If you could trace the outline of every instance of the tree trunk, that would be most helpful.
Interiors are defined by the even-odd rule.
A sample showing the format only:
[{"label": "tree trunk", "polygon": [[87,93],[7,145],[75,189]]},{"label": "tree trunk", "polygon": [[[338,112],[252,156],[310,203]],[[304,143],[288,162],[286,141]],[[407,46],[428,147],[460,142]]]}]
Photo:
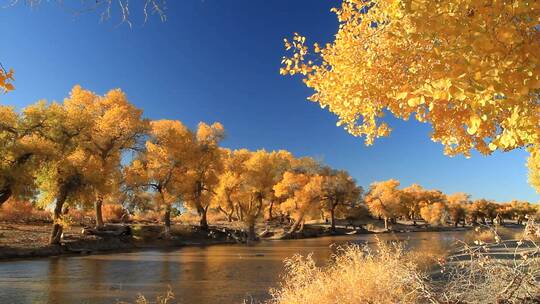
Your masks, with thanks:
[{"label": "tree trunk", "polygon": [[268,220],[272,220],[273,218],[273,209],[274,201],[271,201],[270,204],[268,214]]},{"label": "tree trunk", "polygon": [[248,223],[248,241],[256,241],[257,239],[257,237],[255,231],[255,221]]},{"label": "tree trunk", "polygon": [[330,209],[331,221],[331,231],[334,232],[336,231],[335,218],[335,206],[332,206],[331,211]]},{"label": "tree trunk", "polygon": [[302,213],[299,217],[294,223],[289,230],[289,234],[293,233],[298,229],[299,225],[303,222],[304,214]]},{"label": "tree trunk", "polygon": [[63,231],[63,227],[60,222],[62,219],[62,208],[67,198],[67,191],[62,188],[56,200],[55,207],[53,213],[53,229],[51,233],[49,244],[52,245],[60,245],[61,238]]},{"label": "tree trunk", "polygon": [[0,206],[8,200],[12,195],[12,191],[10,187],[5,187],[4,189],[0,190]]},{"label": "tree trunk", "polygon": [[217,210],[224,214],[227,218],[228,222],[232,222],[234,210],[233,208],[230,212],[225,211],[220,205]]},{"label": "tree trunk", "polygon": [[164,234],[165,238],[169,238],[170,237],[171,225],[171,205],[167,203],[163,217],[164,227]]},{"label": "tree trunk", "polygon": [[200,228],[203,230],[208,230],[207,213],[208,207],[204,208],[200,208]]},{"label": "tree trunk", "polygon": [[388,230],[388,218],[386,217],[384,217],[384,226],[385,230]]},{"label": "tree trunk", "polygon": [[98,197],[94,204],[95,210],[95,214],[96,224],[95,228],[98,229],[103,227],[104,225],[104,223],[102,213],[102,205],[103,201],[102,197]]}]

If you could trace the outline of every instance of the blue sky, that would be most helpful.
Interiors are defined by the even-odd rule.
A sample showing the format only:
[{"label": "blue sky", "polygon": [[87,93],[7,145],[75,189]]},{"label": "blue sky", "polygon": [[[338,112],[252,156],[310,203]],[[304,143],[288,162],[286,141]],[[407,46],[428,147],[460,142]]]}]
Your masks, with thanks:
[{"label": "blue sky", "polygon": [[479,197],[505,201],[515,198],[537,202],[540,197],[527,183],[525,162],[527,154],[522,150],[485,157],[476,154],[470,159],[459,157],[450,158],[443,155],[442,146],[429,140],[430,127],[416,122],[389,121],[394,130],[390,137],[377,141],[373,147],[364,147],[362,139],[355,138],[335,126],[336,117],[305,99],[311,93],[298,79],[279,76],[283,38],[298,32],[308,36],[311,41],[325,42],[330,40],[338,27],[335,16],[328,10],[339,2],[332,0],[183,0],[168,2],[168,20],[164,23],[155,18],[143,25],[137,20],[140,15],[133,0],[131,11],[136,15],[133,28],[118,24],[118,14],[110,22],[100,23],[97,14],[75,16],[54,4],[46,3],[34,9],[20,5],[14,8],[0,9],[0,62],[16,71],[16,90],[0,97],[0,103],[15,106],[19,109],[40,99],[62,100],[76,83],[101,94],[112,88],[122,88],[133,103],[144,109],[147,117],[154,119],[178,119],[193,128],[200,121],[224,123],[228,136],[223,145],[231,148],[268,149],[287,149],[299,156],[309,155],[322,159],[331,166],[347,170],[366,188],[372,181],[396,178],[404,185],[419,183],[428,188],[437,188],[449,193],[463,191]]}]

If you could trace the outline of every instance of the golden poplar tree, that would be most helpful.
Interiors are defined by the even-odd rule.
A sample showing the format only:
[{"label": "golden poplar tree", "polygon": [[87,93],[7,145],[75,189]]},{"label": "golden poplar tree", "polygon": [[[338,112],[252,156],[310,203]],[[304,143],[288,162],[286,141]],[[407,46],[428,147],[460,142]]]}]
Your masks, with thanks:
[{"label": "golden poplar tree", "polygon": [[279,197],[285,198],[285,200],[280,207],[285,213],[290,214],[294,217],[294,222],[287,233],[295,233],[299,228],[302,230],[306,214],[312,210],[316,210],[318,206],[324,199],[323,187],[324,179],[323,175],[305,173],[285,172],[281,181],[273,187],[276,196]]},{"label": "golden poplar tree", "polygon": [[65,223],[62,212],[63,207],[67,204],[89,203],[95,199],[95,192],[93,186],[101,180],[101,167],[98,159],[87,151],[85,139],[88,138],[92,123],[92,117],[89,110],[94,102],[93,94],[77,86],[71,91],[70,96],[61,103],[53,103],[46,107],[47,117],[43,125],[42,136],[52,143],[52,152],[40,166],[37,177],[40,194],[39,198],[42,205],[53,204],[53,228],[50,240],[50,244],[59,244]]},{"label": "golden poplar tree", "polygon": [[126,96],[120,89],[110,91],[102,97],[89,92],[89,94],[93,94],[94,101],[88,109],[92,117],[92,124],[86,140],[86,148],[88,152],[98,158],[100,162],[100,170],[102,178],[99,183],[94,186],[97,194],[94,205],[97,228],[103,226],[102,208],[103,200],[110,192],[118,189],[115,184],[115,180],[114,176],[118,174],[120,169],[122,153],[129,149],[135,148],[139,140],[148,131],[148,122],[142,119],[142,110],[138,109],[128,101]]},{"label": "golden poplar tree", "polygon": [[194,150],[195,144],[193,140],[194,137],[191,131],[179,121],[167,120],[151,121],[150,137],[146,143],[145,149],[141,151],[131,165],[125,168],[124,173],[126,182],[130,187],[137,188],[150,192],[157,208],[163,212],[164,234],[167,238],[170,234],[172,205],[175,203],[180,203],[182,199],[182,185],[187,179],[187,173],[191,164],[194,160]]},{"label": "golden poplar tree", "polygon": [[386,181],[373,183],[370,185],[370,189],[365,198],[368,208],[373,215],[384,219],[384,228],[388,230],[388,222],[390,219],[394,219],[403,213],[403,206],[401,203],[401,192],[398,188],[400,184],[398,180],[391,179]]},{"label": "golden poplar tree", "polygon": [[216,190],[215,203],[222,212],[226,214],[230,219],[235,212],[236,214],[236,219],[243,223],[247,230],[249,240],[256,240],[255,226],[258,219],[262,217],[262,214],[265,209],[271,210],[272,205],[276,203],[278,199],[275,194],[273,188],[275,184],[279,182],[293,155],[285,151],[277,151],[269,152],[262,150],[252,152],[242,149],[243,150],[227,151],[224,160],[225,169],[219,179],[219,184]]},{"label": "golden poplar tree", "polygon": [[244,217],[244,211],[241,207],[240,202],[242,198],[241,191],[245,180],[244,176],[246,171],[245,166],[245,162],[250,158],[252,153],[246,149],[233,150],[223,149],[223,170],[219,177],[219,181],[214,195],[212,199],[212,206],[227,216],[229,222],[234,220],[243,221]]},{"label": "golden poplar tree", "polygon": [[463,223],[465,226],[465,220],[466,216],[467,206],[470,202],[470,194],[459,192],[461,193],[455,193],[447,196],[447,205],[450,218],[453,222],[456,228],[458,224],[461,220]]},{"label": "golden poplar tree", "polygon": [[326,212],[330,214],[331,224],[331,230],[336,231],[336,212],[348,206],[353,206],[358,202],[363,191],[361,187],[357,186],[353,178],[345,171],[332,170],[328,168],[321,173],[323,175],[324,179],[322,187],[323,195],[324,200],[321,205],[323,212]]},{"label": "golden poplar tree", "polygon": [[52,142],[42,135],[45,130],[45,124],[49,118],[46,103],[40,102],[23,109],[22,113],[16,113],[12,108],[5,106],[0,106],[0,206],[11,197],[20,198],[28,198],[35,194],[36,188],[35,179],[35,175],[40,164],[44,157],[52,153]]},{"label": "golden poplar tree", "polygon": [[218,182],[218,176],[222,170],[222,151],[218,144],[224,139],[225,133],[222,123],[215,123],[211,125],[201,122],[198,126],[197,131],[192,141],[192,157],[193,161],[190,163],[185,179],[180,186],[182,189],[184,205],[189,209],[195,210],[200,217],[200,227],[203,229],[208,229],[207,213],[210,206],[212,197],[214,193],[214,189]]}]

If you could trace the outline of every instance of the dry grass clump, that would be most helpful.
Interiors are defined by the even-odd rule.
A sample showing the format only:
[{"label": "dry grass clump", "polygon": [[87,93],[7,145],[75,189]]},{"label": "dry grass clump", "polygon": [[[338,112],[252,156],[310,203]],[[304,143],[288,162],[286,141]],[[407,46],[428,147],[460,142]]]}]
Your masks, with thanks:
[{"label": "dry grass clump", "polygon": [[140,212],[136,212],[131,218],[134,222],[149,223],[159,223],[161,220],[163,216],[161,212],[150,210],[146,210],[148,211]]},{"label": "dry grass clump", "polygon": [[540,303],[540,259],[528,256],[525,254],[511,261],[492,258],[485,254],[479,254],[469,261],[458,263],[448,266],[445,270],[445,279],[440,292],[438,303],[475,303],[482,304],[495,303],[499,304],[522,303]]},{"label": "dry grass clump", "polygon": [[25,201],[19,201],[9,200],[2,205],[0,209],[0,221],[18,223],[51,222],[51,213],[44,210],[40,210],[36,208],[32,203]]},{"label": "dry grass clump", "polygon": [[478,240],[474,243],[481,245],[477,246],[465,245],[462,254],[456,255],[450,258],[451,262],[443,266],[444,280],[439,297],[444,300],[438,303],[495,303],[499,304],[520,303],[540,303],[540,247],[533,241],[527,239],[527,231],[535,231],[539,226],[531,220],[526,227],[521,240],[503,241],[496,231],[492,230],[495,235],[495,242],[490,244]]},{"label": "dry grass clump", "polygon": [[496,228],[485,226],[487,227],[477,227],[472,231],[468,232],[465,237],[465,241],[468,243],[496,243],[505,240],[518,239],[522,237],[522,233],[515,230],[503,227],[496,227]]},{"label": "dry grass clump", "polygon": [[[540,249],[534,241],[505,241],[492,229],[494,243],[490,244],[476,239],[474,246],[466,245],[459,254],[440,260],[435,271],[418,263],[418,256],[403,253],[403,247],[389,245],[379,242],[378,250],[371,250],[367,247],[352,245],[341,248],[329,266],[318,267],[310,256],[306,257],[296,256],[286,262],[286,273],[281,287],[271,291],[272,298],[267,304],[316,304],[397,303],[430,303],[434,304],[479,303],[507,304],[514,303],[540,303]],[[539,225],[534,224],[534,228],[526,227],[535,233]],[[479,236],[487,237],[487,232],[481,232]]]},{"label": "dry grass clump", "polygon": [[127,212],[123,207],[122,205],[116,204],[104,204],[102,207],[102,212],[103,218],[105,222],[115,223],[119,223],[128,221],[129,217]]},{"label": "dry grass clump", "polygon": [[364,303],[417,303],[426,299],[430,293],[426,284],[427,276],[418,271],[416,265],[405,255],[402,247],[379,242],[378,250],[372,250],[366,246],[352,245],[341,247],[330,266],[324,267],[317,267],[311,256],[303,257],[298,255],[286,261],[286,271],[281,288],[270,291],[273,299],[267,303],[286,304],[313,304],[322,303],[326,304],[335,303],[349,304]]},{"label": "dry grass clump", "polygon": [[524,230],[524,238],[528,240],[535,241],[540,241],[540,224],[535,223],[534,220],[529,220]]},{"label": "dry grass clump", "polygon": [[[164,295],[160,295],[156,296],[155,301],[150,300],[145,297],[144,295],[140,294],[137,297],[134,303],[135,304],[172,304],[176,303],[175,300],[174,294],[169,286],[169,290]],[[117,304],[130,304],[130,302],[117,302]]]},{"label": "dry grass clump", "polygon": [[93,211],[92,210],[88,210],[73,208],[74,209],[69,209],[67,216],[70,220],[70,222],[81,225],[82,226],[91,226],[95,224],[95,216]]},{"label": "dry grass clump", "polygon": [[[200,217],[196,212],[187,212],[181,214],[174,218],[175,221],[180,222],[184,224],[195,225],[199,225],[200,221]],[[228,223],[227,217],[223,213],[210,209],[207,213],[207,220],[209,224],[224,223]]]}]

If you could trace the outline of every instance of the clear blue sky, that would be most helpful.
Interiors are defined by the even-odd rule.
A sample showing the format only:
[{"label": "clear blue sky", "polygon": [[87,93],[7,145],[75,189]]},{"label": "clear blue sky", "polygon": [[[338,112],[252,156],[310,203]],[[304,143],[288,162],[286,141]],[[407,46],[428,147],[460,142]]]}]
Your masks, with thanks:
[{"label": "clear blue sky", "polygon": [[[168,0],[168,20],[164,23],[152,18],[145,26],[138,22],[132,29],[124,25],[117,26],[118,18],[102,24],[95,13],[76,17],[53,4],[45,3],[35,10],[24,6],[0,10],[0,60],[6,66],[16,70],[16,90],[0,97],[0,103],[22,107],[40,99],[62,100],[75,83],[101,94],[112,88],[122,88],[134,104],[143,108],[147,117],[154,119],[178,119],[193,128],[200,121],[224,123],[228,136],[223,145],[231,148],[268,149],[287,149],[299,156],[309,155],[320,158],[333,167],[347,170],[366,188],[372,181],[396,178],[404,185],[419,183],[428,188],[437,188],[449,193],[463,191],[479,197],[505,201],[514,198],[537,202],[540,198],[527,183],[525,161],[527,153],[520,151],[486,157],[475,155],[469,160],[462,157],[449,158],[443,155],[441,146],[429,140],[430,126],[412,122],[390,121],[395,130],[389,138],[380,140],[372,147],[364,147],[362,139],[355,138],[335,126],[336,117],[305,99],[311,92],[297,79],[281,77],[278,72],[283,51],[282,40],[296,31],[306,35],[313,41],[325,42],[331,39],[337,25],[335,17],[329,10],[337,0]],[[135,1],[131,1],[133,14],[138,14]]]}]

